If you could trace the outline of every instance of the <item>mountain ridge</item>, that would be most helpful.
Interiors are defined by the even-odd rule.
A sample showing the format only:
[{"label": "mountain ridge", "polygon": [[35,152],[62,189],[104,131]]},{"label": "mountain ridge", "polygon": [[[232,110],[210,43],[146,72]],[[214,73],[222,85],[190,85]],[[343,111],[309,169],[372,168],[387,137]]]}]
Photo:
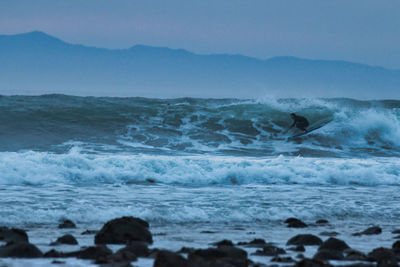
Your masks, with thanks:
[{"label": "mountain ridge", "polygon": [[397,96],[396,90],[400,89],[400,70],[340,60],[322,60],[306,59],[289,56],[281,56],[263,59],[237,54],[197,54],[187,50],[142,45],[138,44],[125,49],[112,49],[71,44],[40,31],[13,35],[0,35],[0,93],[15,91],[88,95],[171,97],[189,96],[202,97],[257,97],[267,95],[290,97],[290,96],[376,98],[377,93],[384,98]]}]

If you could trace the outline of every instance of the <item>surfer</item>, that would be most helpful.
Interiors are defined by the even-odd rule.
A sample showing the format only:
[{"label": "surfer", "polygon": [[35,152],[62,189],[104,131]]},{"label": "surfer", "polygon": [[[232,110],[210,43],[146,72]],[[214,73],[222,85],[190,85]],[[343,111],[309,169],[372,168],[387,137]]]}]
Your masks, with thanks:
[{"label": "surfer", "polygon": [[304,133],[308,132],[307,131],[306,129],[309,125],[309,124],[308,120],[304,117],[296,115],[295,113],[291,113],[290,116],[294,121],[292,125],[291,125],[289,129],[293,128],[295,126],[299,129]]}]

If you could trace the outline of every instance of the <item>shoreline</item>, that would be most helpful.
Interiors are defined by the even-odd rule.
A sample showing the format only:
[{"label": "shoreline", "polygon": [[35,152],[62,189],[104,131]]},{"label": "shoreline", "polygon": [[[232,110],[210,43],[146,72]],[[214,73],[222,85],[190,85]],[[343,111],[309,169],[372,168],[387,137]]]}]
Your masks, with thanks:
[{"label": "shoreline", "polygon": [[[295,218],[290,218],[282,222],[282,228],[268,231],[281,233],[287,229],[286,235],[291,237],[285,243],[284,238],[276,241],[273,237],[268,238],[250,229],[236,227],[236,231],[240,232],[246,231],[248,240],[235,240],[235,234],[224,234],[219,231],[201,230],[202,241],[196,247],[196,242],[192,242],[193,247],[179,246],[175,240],[175,245],[171,246],[168,241],[170,233],[160,232],[157,228],[153,229],[143,220],[144,227],[138,226],[140,231],[136,230],[137,217],[130,221],[132,217],[124,217],[117,219],[111,220],[100,229],[89,229],[78,234],[81,229],[74,227],[74,223],[67,220],[51,233],[41,239],[33,238],[31,242],[28,236],[26,242],[20,239],[26,233],[22,230],[14,230],[5,227],[1,228],[0,237],[4,241],[0,250],[0,264],[7,266],[23,266],[27,264],[34,266],[47,266],[51,264],[63,264],[63,266],[88,266],[94,264],[106,266],[244,266],[325,266],[329,264],[337,266],[361,264],[373,266],[379,262],[379,266],[396,266],[400,258],[400,230],[376,227],[361,229],[350,236],[327,221],[322,219],[318,222],[303,222]],[[109,240],[102,244],[97,244],[99,230],[103,231],[106,225],[122,219],[127,220],[127,225],[121,225],[119,231],[124,231],[131,226],[136,236],[124,240],[115,241]],[[356,241],[369,243],[369,251],[360,251],[357,247]],[[122,233],[118,231],[110,234],[110,239],[117,238]],[[146,241],[142,240],[146,228],[151,238]],[[29,249],[21,250],[21,244],[30,244]],[[180,224],[169,228],[179,232]],[[300,240],[293,241],[293,238],[300,235]],[[7,253],[15,257],[7,258]],[[230,265],[212,265],[217,263]],[[22,257],[33,257],[29,260]],[[214,254],[226,256],[216,257]],[[74,243],[75,237],[79,244]],[[377,249],[383,246],[387,249]],[[11,247],[15,252],[10,252]],[[44,240],[48,240],[47,246]],[[173,265],[167,265],[171,261]],[[111,244],[116,242],[120,244]]]}]

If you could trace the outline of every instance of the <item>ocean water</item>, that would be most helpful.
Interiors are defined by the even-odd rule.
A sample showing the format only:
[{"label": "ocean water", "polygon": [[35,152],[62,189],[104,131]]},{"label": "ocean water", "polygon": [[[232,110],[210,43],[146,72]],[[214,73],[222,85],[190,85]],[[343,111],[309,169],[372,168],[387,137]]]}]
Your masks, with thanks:
[{"label": "ocean water", "polygon": [[[236,241],[249,241],[254,238],[264,238],[283,247],[289,238],[300,232],[319,233],[325,231],[337,231],[350,246],[366,252],[377,246],[391,246],[394,240],[391,231],[399,227],[400,205],[400,100],[362,101],[350,99],[277,99],[269,98],[253,100],[223,99],[168,99],[79,97],[60,95],[37,96],[0,96],[0,225],[12,226],[27,229],[32,243],[36,244],[44,251],[51,250],[49,243],[68,231],[76,236],[81,245],[93,245],[93,236],[79,235],[85,229],[98,229],[108,220],[122,216],[141,217],[150,223],[155,242],[152,246],[179,250],[182,246],[195,247],[206,247],[212,242],[227,238]],[[312,124],[328,124],[298,139],[287,139],[297,131],[282,133],[292,122],[288,114],[294,112],[306,116]],[[311,224],[321,218],[329,220],[331,225],[310,227],[302,230],[286,228],[282,221],[289,217],[297,217]],[[380,225],[383,229],[382,235],[372,237],[352,237],[352,233],[360,231],[371,225]],[[72,219],[79,227],[74,230],[58,230],[57,225],[62,218]],[[0,263],[23,267],[27,262],[7,259]],[[66,263],[72,266],[85,266],[89,263],[71,259]],[[28,264],[46,265],[50,262],[44,260],[32,261]],[[138,266],[151,266],[151,261],[141,260]],[[254,257],[259,261],[266,261],[265,257]],[[79,247],[60,248],[70,251]],[[305,252],[312,255],[312,249]]]}]

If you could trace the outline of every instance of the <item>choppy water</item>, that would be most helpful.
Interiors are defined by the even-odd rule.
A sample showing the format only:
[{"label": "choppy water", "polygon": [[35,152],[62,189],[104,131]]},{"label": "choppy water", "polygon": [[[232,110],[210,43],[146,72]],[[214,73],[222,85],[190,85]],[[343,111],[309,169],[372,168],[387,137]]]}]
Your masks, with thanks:
[{"label": "choppy water", "polygon": [[[60,218],[69,218],[77,222],[81,229],[99,227],[108,220],[123,215],[137,216],[149,221],[154,229],[165,234],[155,238],[157,244],[167,247],[206,245],[206,240],[200,230],[218,230],[215,239],[229,236],[237,241],[253,238],[247,232],[273,236],[271,229],[275,227],[285,240],[292,232],[281,227],[283,219],[294,216],[310,222],[324,217],[350,234],[372,224],[384,225],[386,234],[396,227],[400,203],[399,192],[400,178],[400,100],[360,101],[349,99],[272,99],[248,100],[226,99],[182,99],[106,98],[46,95],[42,96],[0,96],[0,215],[0,225],[12,225],[31,228],[33,237],[45,247],[46,240],[42,235],[43,231],[52,231]],[[291,123],[290,112],[306,116],[312,124],[328,122],[325,126],[301,138],[288,139],[295,131],[285,134],[281,134]],[[389,243],[391,237],[385,235],[380,242]],[[362,242],[353,241],[362,247]]]}]

